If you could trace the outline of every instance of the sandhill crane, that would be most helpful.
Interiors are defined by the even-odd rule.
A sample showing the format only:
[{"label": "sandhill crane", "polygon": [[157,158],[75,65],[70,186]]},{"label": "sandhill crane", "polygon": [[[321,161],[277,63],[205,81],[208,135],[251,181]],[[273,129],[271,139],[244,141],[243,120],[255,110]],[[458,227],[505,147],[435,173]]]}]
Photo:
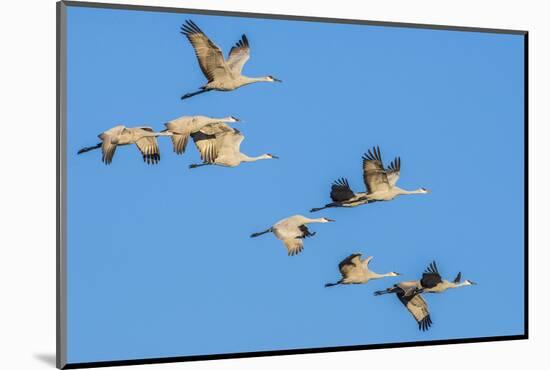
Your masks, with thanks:
[{"label": "sandhill crane", "polygon": [[191,134],[197,148],[201,154],[202,164],[192,164],[188,167],[193,168],[208,165],[216,165],[230,167],[235,167],[239,165],[243,162],[252,162],[264,159],[278,159],[277,156],[270,154],[264,154],[254,157],[250,157],[240,152],[240,144],[244,139],[244,135],[239,131],[223,123],[206,126],[197,132]]},{"label": "sandhill crane", "polygon": [[173,144],[173,149],[176,154],[183,154],[184,152],[190,135],[197,132],[204,127],[208,125],[213,125],[219,123],[230,123],[239,122],[240,120],[232,116],[221,118],[215,118],[204,116],[183,116],[165,123],[166,131],[173,133],[171,137]]},{"label": "sandhill crane", "polygon": [[250,49],[247,37],[243,34],[241,39],[230,50],[227,61],[224,58],[221,49],[207,37],[201,29],[192,20],[187,20],[185,24],[181,26],[181,33],[186,36],[193,47],[201,69],[208,81],[206,85],[202,86],[199,91],[185,94],[180,98],[183,100],[202,93],[213,90],[224,91],[231,91],[246,85],[257,82],[283,82],[273,76],[255,77],[249,77],[241,75],[242,68],[250,57]]},{"label": "sandhill crane", "polygon": [[395,158],[390,164],[388,168],[384,168],[379,147],[375,147],[363,155],[363,177],[367,192],[354,193],[351,188],[347,179],[343,178],[337,180],[332,184],[330,196],[333,202],[328,204],[323,207],[310,209],[312,213],[330,207],[354,207],[360,205],[377,201],[389,201],[400,195],[411,194],[425,194],[430,192],[424,188],[410,191],[402,189],[396,186],[400,173],[401,162],[400,157]]},{"label": "sandhill crane", "polygon": [[307,237],[311,237],[315,235],[315,232],[310,232],[306,225],[312,223],[322,223],[333,222],[334,220],[326,218],[325,217],[312,219],[301,215],[295,215],[279,221],[265,231],[254,233],[251,236],[252,238],[271,232],[280,240],[283,242],[288,251],[288,255],[291,256],[298,254],[303,250],[303,239]]},{"label": "sandhill crane", "polygon": [[417,322],[419,330],[424,331],[428,330],[432,324],[431,316],[429,311],[428,306],[422,295],[418,293],[413,295],[408,296],[404,295],[402,291],[398,291],[396,294],[401,303],[405,306]]},{"label": "sandhill crane", "polygon": [[157,164],[160,160],[160,154],[156,137],[159,136],[171,136],[172,133],[154,132],[152,128],[147,126],[135,127],[126,127],[122,125],[118,125],[98,135],[102,141],[95,146],[87,147],[80,149],[77,154],[81,154],[96,149],[102,148],[102,161],[107,165],[111,163],[117,147],[131,144],[135,144],[142,154],[144,162],[148,164]]},{"label": "sandhill crane", "polygon": [[[400,288],[406,290],[406,295],[409,295],[419,293],[441,293],[452,288],[457,288],[465,286],[475,285],[476,283],[470,280],[465,280],[461,283],[461,273],[459,272],[453,280],[449,281],[442,278],[438,270],[436,262],[432,261],[428,266],[424,272],[420,280],[407,282],[406,288],[403,286]],[[375,295],[379,295],[389,293],[396,293],[392,290],[400,284],[398,284],[383,291],[379,291],[375,292]]]},{"label": "sandhill crane", "polygon": [[342,277],[338,282],[325,284],[325,287],[329,287],[341,284],[364,284],[373,279],[378,279],[386,277],[393,277],[401,275],[395,272],[390,272],[383,274],[379,274],[370,270],[368,266],[373,257],[369,256],[362,260],[360,252],[350,255],[340,262],[338,266]]},{"label": "sandhill crane", "polygon": [[417,321],[420,330],[425,331],[431,326],[432,322],[428,309],[427,304],[421,296],[422,293],[441,293],[451,288],[457,288],[477,284],[469,280],[460,283],[461,275],[460,271],[452,282],[442,279],[438,271],[435,261],[433,261],[424,272],[421,280],[411,281],[407,281],[396,284],[392,287],[385,290],[375,292],[374,294],[378,295],[395,293],[399,299],[405,306]]}]

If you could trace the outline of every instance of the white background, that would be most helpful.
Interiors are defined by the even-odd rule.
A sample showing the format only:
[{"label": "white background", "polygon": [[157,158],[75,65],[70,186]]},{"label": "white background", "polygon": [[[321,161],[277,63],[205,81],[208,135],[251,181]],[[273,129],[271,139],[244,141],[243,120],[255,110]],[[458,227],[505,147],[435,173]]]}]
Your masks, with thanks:
[{"label": "white background", "polygon": [[[55,0],[13,0],[2,3],[0,63],[1,118],[2,136],[0,148],[2,156],[1,166],[0,281],[1,296],[0,313],[0,367],[4,369],[30,369],[53,368],[55,349],[55,11]],[[481,27],[529,30],[530,114],[530,271],[530,340],[521,341],[321,354],[155,365],[146,365],[152,369],[272,369],[314,367],[320,369],[331,369],[345,366],[391,368],[406,366],[411,369],[438,367],[449,369],[488,368],[515,369],[548,362],[542,352],[549,349],[550,330],[548,314],[549,300],[547,290],[545,268],[550,258],[545,208],[548,204],[548,195],[544,190],[547,169],[550,98],[548,94],[550,61],[549,49],[550,39],[548,13],[543,1],[398,0],[388,1],[347,1],[282,0],[256,1],[252,0],[200,1],[169,0],[127,1],[136,4],[301,15]],[[515,275],[501,276],[503,285]],[[502,199],[502,206],[506,208],[506,199]],[[502,297],[502,304],[506,304],[506,297]],[[359,317],[357,331],[362,324]],[[485,165],[481,157],[479,165]]]}]

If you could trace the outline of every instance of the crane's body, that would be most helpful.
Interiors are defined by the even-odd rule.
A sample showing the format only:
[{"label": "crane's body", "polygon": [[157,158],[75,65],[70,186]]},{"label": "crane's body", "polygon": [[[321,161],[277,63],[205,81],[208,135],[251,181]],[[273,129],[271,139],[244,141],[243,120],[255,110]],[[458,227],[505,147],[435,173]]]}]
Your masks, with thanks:
[{"label": "crane's body", "polygon": [[183,95],[180,99],[186,99],[199,94],[213,90],[222,91],[231,91],[250,84],[258,82],[283,82],[271,76],[253,77],[243,76],[241,72],[244,65],[250,58],[250,49],[247,37],[243,34],[240,40],[232,47],[226,61],[220,48],[206,36],[204,32],[192,21],[188,20],[181,28],[181,33],[186,36],[193,47],[200,67],[208,82],[197,91]]},{"label": "crane's body", "polygon": [[420,330],[425,331],[431,326],[432,322],[426,301],[422,297],[422,293],[441,293],[449,289],[468,286],[476,284],[468,279],[461,282],[461,273],[459,272],[453,281],[444,280],[439,273],[435,261],[433,261],[424,272],[420,280],[406,281],[395,284],[390,288],[380,291],[376,291],[374,295],[395,294],[401,302],[413,316],[417,322]]},{"label": "crane's body", "polygon": [[96,149],[102,148],[102,160],[106,165],[111,163],[117,147],[135,144],[142,154],[144,162],[148,164],[157,164],[160,160],[160,154],[156,137],[161,136],[172,136],[172,133],[154,132],[152,128],[148,126],[128,127],[122,125],[118,125],[98,135],[101,142],[94,146],[82,148],[77,152],[80,154]]},{"label": "crane's body", "polygon": [[202,164],[192,164],[189,168],[195,168],[207,165],[215,165],[227,167],[235,167],[244,162],[252,162],[265,159],[278,159],[277,156],[270,154],[263,154],[259,156],[252,157],[240,152],[240,145],[244,139],[244,135],[240,131],[230,127],[222,122],[218,124],[205,126],[197,132],[191,134],[195,144],[201,155]]},{"label": "crane's body", "polygon": [[269,228],[261,232],[252,234],[251,237],[256,237],[270,232],[274,234],[277,239],[281,240],[287,249],[289,257],[302,252],[303,248],[303,239],[314,236],[317,233],[309,231],[307,224],[314,223],[321,223],[332,222],[335,221],[327,218],[319,218],[313,219],[300,215],[295,215],[279,221]]},{"label": "crane's body", "polygon": [[416,194],[425,194],[429,192],[426,188],[421,188],[414,190],[406,190],[396,186],[396,184],[400,176],[401,161],[399,157],[395,158],[386,169],[384,168],[379,147],[376,147],[364,154],[363,158],[363,178],[367,192],[354,192],[351,188],[347,179],[343,178],[338,179],[332,184],[330,196],[333,202],[327,204],[323,207],[310,209],[312,213],[326,208],[337,207],[354,207],[365,204],[380,201],[389,201],[401,195]]},{"label": "crane's body", "polygon": [[378,279],[386,277],[393,277],[401,275],[395,272],[389,272],[384,274],[380,274],[370,270],[368,266],[373,257],[371,256],[361,259],[362,254],[356,253],[347,257],[339,263],[339,270],[342,277],[338,282],[325,284],[325,287],[329,287],[341,284],[365,284],[374,279]]}]

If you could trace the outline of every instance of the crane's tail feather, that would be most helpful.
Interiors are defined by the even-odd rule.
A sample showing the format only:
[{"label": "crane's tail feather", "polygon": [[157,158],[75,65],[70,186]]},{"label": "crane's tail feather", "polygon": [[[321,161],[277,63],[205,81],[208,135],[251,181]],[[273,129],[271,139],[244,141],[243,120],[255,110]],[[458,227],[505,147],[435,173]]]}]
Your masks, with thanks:
[{"label": "crane's tail feather", "polygon": [[272,232],[272,228],[270,228],[261,232],[254,233],[249,236],[252,238],[257,237],[264,234],[271,232]]},{"label": "crane's tail feather", "polygon": [[81,154],[86,152],[100,148],[102,145],[102,143],[99,143],[93,146],[81,148],[77,153],[77,154]]}]

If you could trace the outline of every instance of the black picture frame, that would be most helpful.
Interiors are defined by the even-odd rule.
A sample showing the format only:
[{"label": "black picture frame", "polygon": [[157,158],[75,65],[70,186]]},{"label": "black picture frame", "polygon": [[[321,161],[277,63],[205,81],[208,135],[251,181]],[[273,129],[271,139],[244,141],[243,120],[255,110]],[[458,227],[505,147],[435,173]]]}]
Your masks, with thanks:
[{"label": "black picture frame", "polygon": [[[57,131],[56,154],[56,235],[57,239],[56,257],[56,366],[60,369],[68,369],[166,363],[285,355],[351,351],[390,348],[417,347],[423,346],[520,340],[529,339],[529,263],[528,232],[529,228],[528,215],[528,190],[529,186],[528,175],[528,113],[529,107],[528,92],[528,57],[528,31],[522,30],[498,29],[410,23],[375,21],[289,15],[257,13],[151,6],[73,1],[59,1],[56,7],[57,22],[56,105],[56,127]],[[125,360],[72,363],[67,363],[66,346],[66,245],[66,128],[66,7],[79,7],[130,10],[155,12],[210,15],[316,22],[384,26],[388,27],[411,28],[522,35],[524,39],[524,197],[524,333],[520,335],[509,335],[473,338],[436,340],[346,346],[264,351],[155,358],[148,358]]]}]

